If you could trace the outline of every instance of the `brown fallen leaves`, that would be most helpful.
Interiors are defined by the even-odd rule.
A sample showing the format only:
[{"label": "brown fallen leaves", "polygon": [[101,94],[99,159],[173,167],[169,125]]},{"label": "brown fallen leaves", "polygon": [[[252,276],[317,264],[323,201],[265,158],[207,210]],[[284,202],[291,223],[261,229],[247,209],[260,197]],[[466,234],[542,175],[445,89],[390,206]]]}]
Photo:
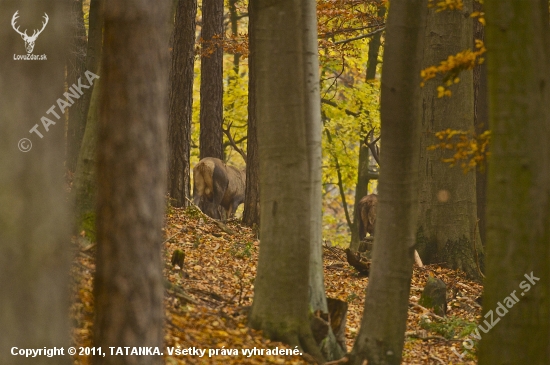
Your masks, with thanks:
[{"label": "brown fallen leaves", "polygon": [[[194,210],[171,209],[166,218],[165,238],[173,237],[164,244],[166,290],[165,305],[166,310],[165,345],[161,348],[167,364],[307,364],[307,359],[297,355],[265,355],[267,349],[288,349],[286,345],[264,339],[260,332],[249,329],[246,325],[248,309],[252,303],[254,282],[259,245],[252,231],[235,223],[228,224],[237,233],[230,236],[213,223],[205,221]],[[476,323],[481,313],[480,306],[474,301],[482,292],[481,286],[466,280],[462,273],[429,265],[421,269],[415,267],[412,283],[403,364],[475,364],[475,357],[468,355],[461,360],[452,350],[453,346],[459,354],[464,352],[459,338],[465,339],[468,333],[460,333],[461,327],[453,328],[454,324]],[[357,271],[347,264],[345,252],[341,249],[332,247],[324,250],[326,295],[349,303],[346,334],[346,342],[349,351],[359,330],[368,278],[358,275]],[[92,346],[91,339],[93,316],[92,278],[95,267],[95,248],[84,252],[79,250],[72,267],[73,289],[73,303],[71,307],[74,346]],[[441,323],[416,304],[430,272],[447,284],[449,302],[448,315],[453,321]],[[206,351],[203,357],[178,354],[168,355],[167,348],[179,349],[201,349]],[[171,264],[172,253],[180,249],[185,253],[184,268]],[[264,349],[264,355],[243,356],[242,349]],[[91,364],[89,357],[75,355],[73,364]]]}]

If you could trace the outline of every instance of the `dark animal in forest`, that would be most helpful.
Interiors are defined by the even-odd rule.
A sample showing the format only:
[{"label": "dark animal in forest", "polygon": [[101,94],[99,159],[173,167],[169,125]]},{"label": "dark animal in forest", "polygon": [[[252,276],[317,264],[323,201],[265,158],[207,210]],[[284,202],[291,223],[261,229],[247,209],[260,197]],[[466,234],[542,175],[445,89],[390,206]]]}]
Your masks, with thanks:
[{"label": "dark animal in forest", "polygon": [[194,204],[200,207],[209,216],[217,219],[221,218],[218,209],[220,206],[224,208],[226,214],[225,218],[228,219],[233,216],[238,206],[244,202],[245,193],[246,173],[244,169],[240,170],[232,166],[228,166],[224,162],[217,158],[207,157],[199,161],[193,170],[194,185],[193,198]]},{"label": "dark animal in forest", "polygon": [[356,220],[359,225],[359,238],[364,239],[367,233],[373,236],[374,232],[376,218],[377,204],[377,194],[370,194],[363,197],[359,202],[358,210],[356,209],[357,215]]}]

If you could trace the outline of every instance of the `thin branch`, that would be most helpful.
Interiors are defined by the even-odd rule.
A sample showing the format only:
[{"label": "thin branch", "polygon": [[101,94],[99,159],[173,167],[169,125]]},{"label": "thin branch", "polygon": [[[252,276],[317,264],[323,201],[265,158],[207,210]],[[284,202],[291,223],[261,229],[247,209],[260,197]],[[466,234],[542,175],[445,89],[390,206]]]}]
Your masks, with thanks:
[{"label": "thin branch", "polygon": [[[335,163],[338,181],[338,186],[343,206],[347,223],[350,229],[353,229],[353,224],[350,218],[349,212],[346,200],[342,177],[340,164],[336,154],[331,152],[332,158],[334,159]],[[328,142],[333,145],[332,137],[328,129],[324,129],[327,136]]]},{"label": "thin branch", "polygon": [[230,132],[230,129],[232,125],[232,123],[229,123],[227,128],[225,129],[222,125],[222,130],[224,134],[228,137],[230,143],[233,147],[243,158],[246,163],[247,160],[247,156],[242,149],[240,149],[232,136]]},{"label": "thin branch", "polygon": [[354,41],[366,38],[371,37],[385,30],[385,26],[383,27],[370,33],[365,34],[352,38],[344,40],[334,42],[335,45],[348,43]]},{"label": "thin branch", "polygon": [[359,117],[360,115],[360,113],[354,112],[348,109],[342,109],[336,102],[323,98],[321,100],[322,104],[323,103],[334,107],[339,109],[343,110],[346,114],[347,115],[355,117]]},{"label": "thin branch", "polygon": [[371,129],[367,134],[367,135],[364,140],[364,144],[369,148],[374,158],[378,164],[380,166],[381,166],[380,162],[379,151],[376,144],[380,139],[381,136],[379,136],[371,142],[369,142],[369,140],[374,134],[374,129]]}]

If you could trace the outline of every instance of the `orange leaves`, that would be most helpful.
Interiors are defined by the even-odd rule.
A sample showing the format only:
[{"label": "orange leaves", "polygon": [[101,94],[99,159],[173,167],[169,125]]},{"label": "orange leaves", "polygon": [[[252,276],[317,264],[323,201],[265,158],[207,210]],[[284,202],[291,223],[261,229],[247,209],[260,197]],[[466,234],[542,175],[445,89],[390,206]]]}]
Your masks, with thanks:
[{"label": "orange leaves", "polygon": [[429,146],[427,150],[435,150],[454,151],[453,157],[442,158],[442,162],[449,163],[452,167],[459,163],[464,172],[466,173],[477,166],[484,167],[484,163],[489,153],[488,148],[490,140],[490,131],[486,131],[479,135],[471,132],[447,129],[436,133],[435,136],[440,142],[436,144]]},{"label": "orange leaves", "polygon": [[482,40],[476,39],[475,42],[475,50],[465,50],[455,55],[451,55],[437,66],[431,66],[421,71],[422,82],[421,83],[421,87],[425,86],[425,82],[439,75],[443,75],[443,86],[438,86],[438,97],[451,96],[451,91],[447,88],[459,82],[460,78],[458,76],[463,70],[472,70],[475,66],[484,62],[484,58],[480,57],[487,51]]}]

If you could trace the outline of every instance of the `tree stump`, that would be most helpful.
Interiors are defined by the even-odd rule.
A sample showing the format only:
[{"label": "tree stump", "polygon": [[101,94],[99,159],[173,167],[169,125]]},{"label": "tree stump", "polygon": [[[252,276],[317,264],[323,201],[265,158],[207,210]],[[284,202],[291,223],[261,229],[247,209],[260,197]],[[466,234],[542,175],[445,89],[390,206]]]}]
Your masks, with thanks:
[{"label": "tree stump", "polygon": [[419,301],[419,304],[426,308],[432,309],[434,313],[440,316],[445,316],[447,307],[446,292],[446,284],[442,280],[437,278],[429,277]]}]

